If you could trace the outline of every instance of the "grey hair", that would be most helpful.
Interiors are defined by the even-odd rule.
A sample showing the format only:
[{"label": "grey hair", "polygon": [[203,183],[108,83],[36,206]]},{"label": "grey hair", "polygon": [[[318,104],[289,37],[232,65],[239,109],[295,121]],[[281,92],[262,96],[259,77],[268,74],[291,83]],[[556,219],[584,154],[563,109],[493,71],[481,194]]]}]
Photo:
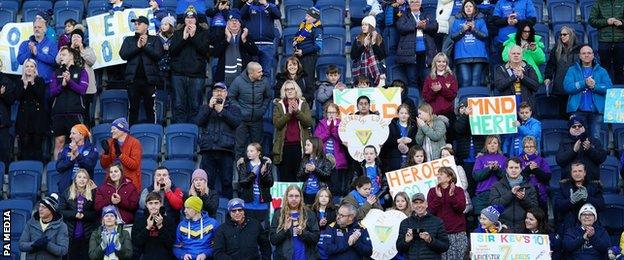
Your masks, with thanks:
[{"label": "grey hair", "polygon": [[339,207],[343,208],[343,207],[347,209],[349,213],[347,214],[355,216],[357,214],[357,210],[356,210],[355,206],[349,203],[344,203]]}]

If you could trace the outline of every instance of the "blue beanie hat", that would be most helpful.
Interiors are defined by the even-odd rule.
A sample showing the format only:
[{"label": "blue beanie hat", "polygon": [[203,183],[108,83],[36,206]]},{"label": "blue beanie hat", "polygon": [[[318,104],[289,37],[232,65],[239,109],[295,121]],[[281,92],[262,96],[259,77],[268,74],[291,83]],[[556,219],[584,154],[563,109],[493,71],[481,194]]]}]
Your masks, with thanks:
[{"label": "blue beanie hat", "polygon": [[130,129],[129,130],[129,125],[126,119],[122,117],[123,118],[119,118],[113,121],[112,126],[116,127],[119,130],[124,132],[129,133]]}]

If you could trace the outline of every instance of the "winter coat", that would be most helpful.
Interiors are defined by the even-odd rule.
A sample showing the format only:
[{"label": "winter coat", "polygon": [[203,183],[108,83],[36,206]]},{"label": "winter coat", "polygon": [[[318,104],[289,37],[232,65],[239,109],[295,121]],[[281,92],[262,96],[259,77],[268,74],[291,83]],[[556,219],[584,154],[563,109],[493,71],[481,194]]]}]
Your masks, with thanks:
[{"label": "winter coat", "polygon": [[333,154],[335,161],[335,168],[339,170],[348,168],[346,152],[342,144],[342,141],[338,133],[338,127],[340,124],[340,119],[337,119],[335,123],[333,128],[329,128],[328,121],[326,118],[322,118],[317,124],[314,132],[314,136],[320,138],[325,146],[326,146],[329,140],[333,141],[334,152]]},{"label": "winter coat", "polygon": [[[59,210],[67,227],[70,240],[74,239],[75,226],[78,220],[75,216],[78,212],[77,199],[69,199],[69,189],[66,189],[59,198]],[[82,206],[82,212],[84,216],[81,220],[83,227],[83,234],[86,239],[89,239],[90,234],[96,229],[99,224],[99,220],[100,216],[95,209],[95,200],[97,189],[93,189],[91,192],[92,196],[90,200],[86,200]]]},{"label": "winter coat", "polygon": [[[348,203],[352,205],[357,208],[356,220],[359,221],[363,219],[368,213],[372,208],[383,210],[381,206],[379,200],[372,205],[367,202],[365,197],[363,197],[354,189],[346,196],[342,200],[340,204]],[[359,200],[363,200],[362,206],[358,202]]]},{"label": "winter coat", "polygon": [[[473,179],[475,180],[476,184],[475,196],[473,198],[474,213],[479,214],[482,209],[490,205],[490,190],[493,185],[499,181],[499,179],[504,178],[506,165],[506,157],[498,153],[496,154],[485,154],[476,158],[473,169]],[[498,162],[499,168],[494,170],[488,167],[489,162]]]},{"label": "winter coat", "polygon": [[142,147],[139,141],[135,137],[128,135],[122,145],[120,145],[121,153],[120,157],[116,157],[116,153],[113,142],[117,141],[109,137],[108,142],[110,149],[108,155],[103,151],[100,157],[100,163],[103,169],[107,169],[115,162],[120,162],[123,168],[124,177],[129,178],[134,185],[136,190],[141,190],[141,169]]},{"label": "winter coat", "polygon": [[[379,195],[384,194],[389,192],[388,184],[386,180],[386,175],[385,175],[379,159],[375,159],[375,164],[377,176],[372,178],[367,174],[366,167],[366,160],[359,162],[359,165],[353,165],[354,170],[353,179],[351,182],[352,184],[358,177],[365,176],[369,178],[373,184],[371,185],[374,187],[376,182],[379,186],[379,190],[374,192],[373,189],[375,188],[371,188],[371,194],[383,197]],[[357,208],[357,204],[355,204]]]},{"label": "winter coat", "polygon": [[[335,207],[326,207],[325,209],[324,218],[325,218],[327,222],[325,226],[321,226],[319,223],[319,227],[322,232],[323,231],[327,229],[330,225],[332,223],[336,221],[337,215],[337,210],[339,210]],[[321,217],[319,209],[314,209],[316,216],[317,219],[320,223]],[[320,247],[319,250],[321,250]]]},{"label": "winter coat", "polygon": [[[215,189],[208,189],[206,194],[201,195],[197,195],[202,201],[202,211],[204,211],[212,218],[216,218],[216,214],[218,206],[219,206],[219,195]],[[190,197],[190,193],[184,197],[184,201]],[[192,186],[191,189],[193,188]],[[182,211],[184,210],[183,208]]]},{"label": "winter coat", "polygon": [[215,231],[219,224],[215,219],[209,217],[207,213],[202,211],[201,214],[201,218],[195,221],[185,218],[183,218],[177,227],[176,232],[176,240],[173,247],[173,253],[177,259],[183,259],[184,254],[190,254],[193,260],[200,254],[205,254],[208,259],[212,259],[214,243]]},{"label": "winter coat", "polygon": [[430,139],[431,147],[431,153],[426,156],[430,161],[435,160],[440,158],[440,153],[441,149],[446,143],[446,131],[448,123],[448,119],[442,116],[432,115],[432,121],[431,125],[426,124],[419,127],[415,138],[416,144],[417,144],[425,149],[425,141],[426,137]]},{"label": "winter coat", "polygon": [[[496,67],[494,74],[494,86],[499,92],[501,96],[506,95],[515,95],[514,83],[518,80],[518,77],[514,75],[512,70],[505,64]],[[533,68],[525,63],[523,65],[524,69],[523,78],[519,80],[521,85],[521,100],[529,102],[534,107],[535,91],[536,93],[539,87],[539,83],[537,75]]]},{"label": "winter coat", "polygon": [[443,0],[441,1],[437,1],[437,5],[435,15],[436,13],[436,21],[438,24],[438,29],[437,33],[445,35],[449,33],[450,27],[450,19],[453,14],[453,8],[455,4],[455,0]]},{"label": "winter coat", "polygon": [[252,82],[247,72],[243,71],[232,83],[228,91],[229,92],[228,96],[231,100],[233,104],[239,108],[241,112],[241,120],[244,122],[252,122],[261,120],[267,109],[271,98],[269,85],[267,80],[264,78],[260,80]]},{"label": "winter coat", "polygon": [[29,84],[25,90],[21,81],[16,88],[16,99],[19,103],[16,120],[16,131],[17,135],[34,134],[47,134],[50,128],[49,117],[45,99],[46,87],[44,79],[40,77],[36,77],[33,84]]},{"label": "winter coat", "polygon": [[[46,84],[50,82],[54,69],[56,66],[55,58],[58,52],[57,45],[56,41],[47,37],[44,37],[41,42],[37,42],[33,34],[28,40],[24,41],[20,44],[17,56],[17,60],[20,64],[24,64],[24,61],[29,58],[34,59],[37,63],[37,68],[38,76],[42,77]],[[37,54],[35,55],[32,54],[29,48],[29,42],[34,42],[37,50]]]},{"label": "winter coat", "polygon": [[569,67],[574,65],[575,63],[579,62],[579,52],[580,46],[575,45],[566,52],[562,53],[558,60],[557,57],[557,46],[554,46],[551,50],[545,68],[544,79],[551,79],[551,94],[561,96],[568,96],[564,89],[564,80],[567,73]]},{"label": "winter coat", "polygon": [[516,32],[516,27],[507,23],[507,18],[511,13],[515,13],[519,24],[520,23],[527,21],[533,24],[536,22],[537,13],[532,1],[530,0],[500,0],[496,2],[493,13],[493,22],[495,26],[499,28],[498,35],[493,39],[496,41],[502,43],[506,40],[509,34]]},{"label": "winter coat", "polygon": [[154,224],[152,229],[148,230],[146,229],[147,225],[147,220],[149,216],[149,212],[146,210],[145,215],[136,220],[133,225],[131,234],[132,236],[132,245],[137,248],[142,252],[142,256],[140,259],[148,260],[149,259],[175,259],[172,252],[172,246],[175,240],[176,221],[171,216],[164,215],[164,210],[161,206],[160,210],[163,221],[163,225],[161,229],[158,229]]},{"label": "winter coat", "polygon": [[[283,99],[274,99],[273,104],[274,108],[272,118],[274,127],[275,127],[273,148],[272,152],[273,156],[273,161],[275,164],[279,164],[284,160],[294,159],[286,155],[282,154],[285,141],[288,122],[295,117],[298,122],[301,148],[303,149],[306,140],[309,138],[313,122],[310,109],[308,104],[304,98],[301,98],[298,103],[298,112],[289,115],[286,111],[286,106]],[[295,159],[298,160],[300,160],[300,157]]]},{"label": "winter coat", "polygon": [[[362,55],[367,48],[356,38],[353,39],[351,54],[350,52],[350,56],[353,61],[358,60],[360,60]],[[383,40],[381,43],[377,43],[371,46],[370,48],[372,48],[374,54],[377,61],[381,61],[385,59],[387,54],[385,50],[386,50],[386,44]]]},{"label": "winter coat", "polygon": [[[184,202],[184,193],[180,188],[175,186],[175,184],[171,184],[170,191],[166,193],[163,188],[158,192],[161,196],[161,207],[162,215],[170,217],[174,221],[178,221],[180,216],[180,211],[183,210]],[[139,208],[144,210],[144,212],[147,212],[146,201],[147,195],[152,192],[154,192],[154,186],[152,185],[142,190],[142,191],[139,197]]]},{"label": "winter coat", "polygon": [[[133,246],[130,234],[125,230],[123,229],[123,225],[118,225],[116,229],[117,235],[119,241],[121,246],[120,250],[115,250],[115,255],[121,260],[128,260],[132,259],[133,251]],[[105,227],[104,226],[100,226],[92,233],[89,242],[89,259],[104,259],[104,251],[101,247],[102,239],[102,233]]]},{"label": "winter coat", "polygon": [[[86,70],[88,77],[88,86],[85,94],[95,94],[97,91],[97,82],[95,77],[95,73],[92,67],[96,61],[96,57],[95,52],[92,48],[88,46],[84,46],[84,50],[79,50],[80,54],[84,61],[84,69]],[[60,51],[55,58],[57,64],[61,63]],[[72,43],[67,43],[70,45]]]},{"label": "winter coat", "polygon": [[[447,251],[449,247],[449,239],[444,228],[444,224],[441,219],[429,213],[421,217],[413,213],[411,216],[401,221],[399,232],[399,235],[396,241],[396,247],[399,253],[403,253],[406,259],[442,259],[441,254]],[[427,243],[418,237],[417,233],[418,229],[421,232],[428,232],[433,240],[429,243]],[[408,229],[412,229],[415,235],[413,239],[409,242],[405,242],[405,237]]]},{"label": "winter coat", "polygon": [[[417,64],[416,54],[417,56],[416,47],[417,22],[413,14],[409,12],[400,17],[397,22],[396,25],[399,35],[399,42],[397,48],[396,59],[396,63],[401,64]],[[422,30],[426,49],[424,53],[426,56],[425,67],[429,67],[433,58],[438,52],[432,35],[436,34],[438,30],[438,24],[433,16],[420,12],[420,20],[428,20],[426,27]]]},{"label": "winter coat", "polygon": [[590,149],[586,151],[581,147],[578,152],[574,152],[573,148],[576,141],[576,139],[569,135],[563,137],[560,143],[558,151],[556,155],[556,162],[562,169],[562,174],[561,179],[570,178],[571,164],[576,161],[583,163],[586,171],[586,179],[591,180],[600,180],[600,165],[606,160],[607,152],[603,147],[600,141],[592,137],[588,137],[591,144]]},{"label": "winter coat", "polygon": [[[528,136],[532,136],[536,139],[537,151],[541,151],[541,135],[542,129],[540,121],[532,117],[531,117],[526,121],[521,123],[521,125],[517,127],[518,132],[514,134],[503,135],[503,143],[502,147],[503,153],[511,157],[517,157],[523,153],[523,146],[522,142],[524,137]],[[515,149],[514,146],[517,138],[519,142],[519,146]]]},{"label": "winter coat", "polygon": [[111,197],[113,193],[120,194],[121,200],[116,206],[120,214],[124,224],[131,224],[134,220],[134,213],[136,212],[138,205],[139,194],[128,178],[121,179],[119,187],[115,187],[108,177],[107,181],[102,185],[97,188],[95,204],[95,208],[98,212],[108,205],[114,205],[111,201]]},{"label": "winter coat", "polygon": [[0,86],[5,86],[5,92],[2,94],[0,94],[0,128],[10,128],[13,124],[11,116],[11,108],[15,101],[16,95],[16,86],[12,79],[7,75],[1,72],[0,73]]},{"label": "winter coat", "polygon": [[241,17],[249,30],[249,38],[255,42],[273,42],[274,39],[279,36],[274,34],[274,19],[281,19],[281,14],[279,8],[274,3],[269,3],[265,6],[261,6],[260,4],[244,4],[240,11]]},{"label": "winter coat", "polygon": [[[43,260],[52,259],[62,259],[62,257],[68,253],[69,244],[68,229],[60,214],[56,214],[43,232],[41,225],[38,212],[36,210],[31,218],[26,222],[19,241],[19,251],[26,252],[26,259],[39,259]],[[31,253],[33,243],[44,236],[48,238],[49,240],[45,249]]]},{"label": "winter coat", "polygon": [[509,182],[508,177],[502,177],[499,182],[494,184],[490,190],[490,205],[502,205],[505,211],[501,212],[499,220],[503,223],[512,228],[520,228],[524,226],[524,221],[527,210],[538,206],[538,200],[537,193],[534,187],[529,183],[527,179],[524,179],[520,186],[525,189],[525,195],[523,199],[518,199],[511,191],[513,187],[511,187]]},{"label": "winter coat", "polygon": [[594,260],[607,259],[607,255],[608,249],[611,245],[610,237],[606,230],[597,221],[593,226],[595,230],[595,234],[586,241],[583,237],[585,231],[579,226],[568,228],[565,234],[563,242],[564,251],[568,253],[568,259],[575,260]]},{"label": "winter coat", "polygon": [[203,105],[195,119],[195,123],[200,127],[199,146],[201,152],[220,151],[234,152],[235,138],[235,133],[237,128],[241,122],[241,113],[238,107],[232,104],[230,100],[226,99],[223,109],[220,113],[207,105]]},{"label": "winter coat", "polygon": [[470,126],[469,121],[469,117],[466,115],[457,115],[456,120],[454,124],[453,129],[455,131],[456,143],[454,146],[456,152],[455,156],[461,160],[456,163],[461,164],[463,160],[469,157],[470,153],[470,149],[471,139],[473,144],[474,156],[476,156],[478,152],[482,150],[485,142],[485,136],[481,135],[472,135]]},{"label": "winter coat", "polygon": [[[309,155],[304,155],[297,174],[297,179],[304,182],[302,189],[304,194],[308,194],[306,190],[308,186],[313,179],[313,176],[315,176],[319,190],[323,188],[327,188],[330,181],[330,176],[334,168],[334,164],[328,159],[324,157],[316,158],[314,164],[316,169],[312,172],[308,172],[305,170],[305,166],[309,161]],[[315,193],[310,195],[317,195]]]},{"label": "winter coat", "polygon": [[195,36],[183,40],[183,27],[175,31],[171,39],[169,50],[169,54],[171,58],[171,70],[173,76],[181,76],[193,78],[205,78],[206,66],[208,56],[209,44],[208,35],[205,29],[200,26],[197,26]]},{"label": "winter coat", "polygon": [[[283,229],[278,231],[279,221],[282,211],[281,209],[276,209],[271,222],[271,226],[269,238],[272,245],[275,246],[274,257],[275,260],[280,260],[291,259],[294,251],[293,239],[292,235],[293,233],[293,229],[292,225],[289,229]],[[298,237],[305,243],[305,253],[306,259],[318,259],[318,250],[317,245],[319,238],[320,232],[317,220],[313,211],[304,208],[305,212],[301,213],[306,215],[306,227]]]},{"label": "winter coat", "polygon": [[71,150],[69,144],[64,147],[58,155],[58,158],[56,162],[56,169],[59,174],[58,189],[59,192],[64,192],[71,185],[74,175],[74,167],[86,169],[90,176],[93,176],[95,166],[99,157],[96,145],[91,143],[88,138],[84,140],[84,144],[78,150],[78,154],[75,159],[72,160],[69,154]]},{"label": "winter coat", "polygon": [[251,218],[245,218],[241,226],[229,218],[229,214],[227,220],[217,229],[215,234],[214,255],[214,259],[218,259],[231,260],[235,259],[240,260],[250,260],[254,259],[271,260],[271,245],[269,239],[269,230],[264,228],[258,220]]},{"label": "winter coat", "polygon": [[[544,49],[545,48],[540,35],[534,35],[534,38],[536,46],[536,50],[523,49],[522,53],[522,57],[525,62],[532,67],[537,76],[539,84],[543,82],[543,77],[540,70],[539,66],[543,64],[546,60]],[[502,57],[504,62],[509,62],[509,52],[512,47],[518,45],[515,40],[516,34],[517,33],[513,33],[508,36],[509,38],[503,43],[504,49],[502,53]]]},{"label": "winter coat", "polygon": [[610,18],[615,18],[621,21],[624,20],[624,6],[621,2],[612,0],[596,0],[593,5],[590,12],[588,21],[589,25],[598,30],[599,42],[624,42],[624,25],[617,26],[608,24],[607,20]]},{"label": "winter coat", "polygon": [[137,43],[140,35],[136,34],[132,36],[125,37],[119,53],[119,55],[122,59],[127,61],[126,65],[125,78],[127,83],[132,84],[135,80],[136,75],[141,73],[136,71],[142,67],[147,81],[150,85],[160,85],[161,83],[160,73],[158,65],[159,60],[164,52],[162,43],[158,36],[152,35],[147,35],[147,40],[146,45],[142,48],[137,48]]},{"label": "winter coat", "polygon": [[[434,114],[439,115],[450,113],[454,112],[454,103],[457,96],[458,87],[458,83],[456,77],[452,73],[448,73],[443,76],[437,75],[435,79],[430,76],[426,76],[424,81],[424,85],[422,89],[423,98],[426,102],[432,106]],[[437,92],[432,90],[432,85],[435,83],[439,83],[441,85],[441,89]]]},{"label": "winter coat", "polygon": [[[576,113],[581,105],[582,93],[585,89],[588,89],[585,84],[585,80],[580,63],[577,63],[568,68],[564,81],[564,89],[567,94],[569,94],[567,109],[567,113]],[[589,90],[592,92],[593,103],[598,111],[601,115],[604,111],[606,91],[614,86],[606,70],[594,61],[593,66],[592,78],[595,80],[595,86],[593,90]]]},{"label": "winter coat", "polygon": [[[344,228],[339,227],[337,223],[332,223],[325,233],[326,235],[323,239],[323,245],[321,250],[325,251],[329,259],[359,260],[366,259],[372,255],[372,244],[369,235],[368,230],[357,222],[355,222]],[[357,230],[360,230],[361,235],[353,245],[349,245],[348,241],[350,236]]]},{"label": "winter coat", "polygon": [[587,191],[587,198],[572,204],[571,199],[571,194],[577,191],[578,187],[569,178],[561,181],[560,186],[557,192],[554,192],[553,203],[553,210],[558,232],[563,235],[567,229],[581,224],[578,218],[578,212],[584,204],[589,203],[594,206],[598,214],[602,213],[606,206],[603,196],[603,191],[602,186],[599,181],[584,181],[583,185]]},{"label": "winter coat", "polygon": [[442,195],[440,198],[436,193],[436,187],[432,187],[428,192],[427,199],[429,213],[433,214],[442,220],[444,224],[446,232],[449,234],[453,234],[466,231],[466,223],[464,213],[466,206],[466,201],[464,189],[456,186],[452,197],[450,194],[450,186],[444,189],[440,187]]},{"label": "winter coat", "polygon": [[[248,169],[249,161],[245,156],[244,163],[237,165],[237,171],[239,182],[239,197],[247,203],[251,203],[254,199],[253,190],[253,185],[256,179],[257,175]],[[260,194],[260,203],[267,203],[272,201],[270,190],[274,183],[272,172],[273,164],[268,164],[268,165],[266,174],[261,174],[259,182]],[[261,165],[264,165],[268,159],[266,157],[261,157]]]},{"label": "winter coat", "polygon": [[[213,57],[217,57],[218,61],[214,78],[214,82],[221,82],[225,80],[225,59],[226,51],[230,44],[227,40],[225,33],[221,30],[220,32],[216,34],[217,36],[214,43],[214,47],[213,51],[210,55]],[[241,41],[240,40],[240,34],[236,36],[239,41],[239,48],[240,58],[242,61],[241,66],[243,69],[246,68],[248,63],[252,61],[258,61],[259,49],[252,40],[248,37],[245,42]],[[242,27],[241,30],[242,33]]]},{"label": "winter coat", "polygon": [[[460,63],[487,62],[488,56],[486,45],[488,38],[488,32],[486,23],[483,16],[477,13],[476,17],[470,18],[466,17],[461,11],[457,15],[455,20],[452,25],[450,35],[454,43],[453,51],[454,57],[454,61],[456,64]],[[463,25],[470,20],[474,21],[475,27],[470,31],[463,31]]]},{"label": "winter coat", "polygon": [[53,74],[50,85],[50,97],[52,101],[51,114],[53,116],[57,115],[70,114],[83,115],[86,109],[83,98],[89,85],[89,80],[87,72],[84,68],[71,65],[67,70],[70,74],[70,79],[66,86],[62,86],[62,80],[58,79],[59,75],[61,78],[64,71],[56,70]]},{"label": "winter coat", "polygon": [[[323,28],[320,24],[317,26],[313,26],[310,34],[301,41],[292,47],[302,50],[302,56],[318,54],[321,50],[323,46],[322,44],[323,42],[322,35],[323,37]],[[304,27],[306,23],[305,19],[299,26],[301,28],[303,22]],[[291,39],[286,39],[287,44],[293,41]]]},{"label": "winter coat", "polygon": [[[521,160],[522,174],[524,178],[528,178],[530,184],[533,185],[538,193],[538,198],[541,205],[547,205],[548,201],[548,190],[551,176],[551,172],[550,167],[548,163],[545,159],[540,156],[536,154],[530,156],[524,153],[517,157]],[[528,166],[530,162],[535,162],[538,167],[532,170]]]},{"label": "winter coat", "polygon": [[[397,140],[402,138],[400,129],[399,124],[399,117],[392,119],[389,125],[389,134],[379,153],[382,161],[386,162],[390,162],[391,159],[401,158],[402,154],[399,150]],[[418,129],[415,120],[408,120],[407,125],[407,136],[405,137],[412,139],[411,143],[407,144],[407,147],[410,148],[416,144],[415,137]],[[395,170],[401,168],[400,165],[391,166],[384,162],[385,171]]]}]

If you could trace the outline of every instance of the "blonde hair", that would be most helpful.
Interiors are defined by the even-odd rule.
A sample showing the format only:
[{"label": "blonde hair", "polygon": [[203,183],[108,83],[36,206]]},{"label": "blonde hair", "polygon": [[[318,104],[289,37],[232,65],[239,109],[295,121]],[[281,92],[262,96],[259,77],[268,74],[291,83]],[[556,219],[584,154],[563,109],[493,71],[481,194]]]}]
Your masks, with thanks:
[{"label": "blonde hair", "polygon": [[285,89],[288,84],[290,84],[294,85],[296,94],[296,98],[301,99],[303,95],[300,87],[295,80],[286,80],[283,84],[280,90],[280,95],[282,99],[286,98]]},{"label": "blonde hair", "polygon": [[434,56],[432,60],[430,73],[430,77],[435,80],[437,76],[436,62],[441,59],[443,59],[445,60],[447,64],[445,70],[444,68],[444,73],[445,75],[452,74],[452,71],[450,67],[449,66],[449,60],[446,54],[442,52],[440,52]]},{"label": "blonde hair", "polygon": [[[393,200],[393,205],[391,209],[392,209],[403,212],[405,214],[409,217],[410,216],[412,211],[411,202],[407,193],[403,191],[401,191],[396,194]],[[396,201],[398,197],[403,197],[406,202],[406,208],[403,210],[399,210],[396,206]]]},{"label": "blonde hair", "polygon": [[27,77],[26,76],[24,68],[27,65],[25,64],[31,62],[34,66],[35,67],[34,72],[33,78],[39,77],[38,76],[38,72],[37,67],[38,69],[38,64],[35,60],[31,58],[27,58],[23,63],[22,75],[21,79],[23,80]]},{"label": "blonde hair", "polygon": [[299,186],[293,184],[293,185],[288,186],[284,194],[284,198],[287,200],[288,194],[290,191],[295,190],[299,193],[301,200],[299,204],[296,208],[291,208],[287,201],[284,203],[283,204],[280,210],[280,216],[277,231],[278,232],[285,230],[284,225],[286,219],[290,217],[290,211],[296,211],[300,213],[299,220],[298,220],[300,228],[305,229],[306,227],[306,223],[307,219],[306,212],[306,208],[303,202],[303,192]]},{"label": "blonde hair", "polygon": [[[71,200],[76,199],[77,195],[82,194],[85,198],[87,201],[91,201],[93,196],[92,191],[94,189],[98,187],[90,177],[89,174],[86,169],[80,168],[79,168],[76,173],[76,177],[72,183],[69,188],[69,200]],[[87,178],[88,179],[85,187],[83,192],[81,194],[79,191],[75,181],[78,175],[79,174],[85,174]]]},{"label": "blonde hair", "polygon": [[314,210],[318,210],[320,207],[321,206],[320,201],[320,196],[322,193],[326,193],[328,195],[329,199],[328,205],[326,205],[326,208],[335,208],[335,206],[332,202],[333,197],[331,192],[328,188],[324,187],[326,188],[321,188],[317,193],[315,197],[315,201],[312,206],[312,207]]}]

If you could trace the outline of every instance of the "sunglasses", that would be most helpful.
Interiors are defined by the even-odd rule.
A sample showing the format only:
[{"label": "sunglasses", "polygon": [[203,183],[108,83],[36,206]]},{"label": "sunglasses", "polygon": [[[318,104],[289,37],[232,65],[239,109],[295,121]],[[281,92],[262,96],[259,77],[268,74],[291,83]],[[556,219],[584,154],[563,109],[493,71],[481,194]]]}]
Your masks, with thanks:
[{"label": "sunglasses", "polygon": [[562,33],[559,35],[563,36],[567,36],[570,34],[566,33]]},{"label": "sunglasses", "polygon": [[585,127],[582,125],[574,125],[570,128],[575,129],[579,129]]},{"label": "sunglasses", "polygon": [[229,211],[232,213],[242,212],[245,210],[241,209],[234,209]]}]

